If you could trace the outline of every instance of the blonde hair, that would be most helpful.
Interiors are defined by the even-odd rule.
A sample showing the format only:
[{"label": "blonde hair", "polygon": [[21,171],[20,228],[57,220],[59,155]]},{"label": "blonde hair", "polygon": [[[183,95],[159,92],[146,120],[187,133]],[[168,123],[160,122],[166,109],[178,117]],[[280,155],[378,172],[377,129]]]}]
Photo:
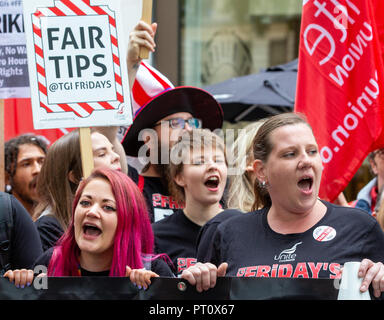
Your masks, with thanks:
[{"label": "blonde hair", "polygon": [[[238,209],[244,212],[248,212],[252,210],[252,206],[254,202],[253,182],[247,172],[245,168],[253,162],[253,140],[259,128],[264,121],[260,120],[261,121],[254,122],[244,127],[240,132],[237,138],[231,148],[231,152],[230,153],[233,157],[231,164],[236,171],[234,175],[231,175],[229,182],[228,195],[228,208]],[[245,167],[243,166],[244,162],[243,162],[245,158]]]},{"label": "blonde hair", "polygon": [[[223,152],[227,165],[225,145],[223,140],[219,136],[207,129],[194,129],[190,132],[186,132],[180,137],[179,141],[174,144],[170,152],[170,161],[168,173],[168,187],[171,194],[178,202],[185,202],[185,195],[184,188],[178,185],[174,180],[175,177],[183,171],[183,167],[185,163],[189,163],[190,159],[190,152],[194,150],[203,150],[205,147],[210,148],[217,148]],[[177,159],[180,161],[173,161]]]}]

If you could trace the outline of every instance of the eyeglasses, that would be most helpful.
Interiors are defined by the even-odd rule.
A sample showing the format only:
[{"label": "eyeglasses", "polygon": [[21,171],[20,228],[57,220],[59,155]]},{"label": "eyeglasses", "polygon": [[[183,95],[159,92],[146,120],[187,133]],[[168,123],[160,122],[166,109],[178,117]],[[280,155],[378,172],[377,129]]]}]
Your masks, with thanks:
[{"label": "eyeglasses", "polygon": [[164,122],[169,122],[170,127],[173,129],[184,129],[187,122],[191,128],[195,128],[197,129],[202,127],[202,121],[199,119],[195,118],[191,118],[186,120],[181,118],[174,118],[172,119],[164,120],[160,122],[155,124],[154,127],[160,125]]}]

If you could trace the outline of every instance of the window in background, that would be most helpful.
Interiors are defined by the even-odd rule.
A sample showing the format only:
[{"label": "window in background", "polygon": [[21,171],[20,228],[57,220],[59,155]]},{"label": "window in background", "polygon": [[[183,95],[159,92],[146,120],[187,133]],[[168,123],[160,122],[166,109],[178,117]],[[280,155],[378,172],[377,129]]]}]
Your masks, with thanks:
[{"label": "window in background", "polygon": [[181,73],[181,84],[203,86],[223,81],[230,78],[259,72],[260,70],[273,65],[287,62],[297,58],[298,50],[302,0],[192,0],[183,0],[180,7],[181,13],[180,57]]}]

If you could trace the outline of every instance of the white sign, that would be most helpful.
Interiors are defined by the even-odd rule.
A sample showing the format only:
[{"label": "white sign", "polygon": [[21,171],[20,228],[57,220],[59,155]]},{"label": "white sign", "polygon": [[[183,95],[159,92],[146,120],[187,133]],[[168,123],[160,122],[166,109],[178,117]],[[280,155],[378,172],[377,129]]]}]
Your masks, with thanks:
[{"label": "white sign", "polygon": [[22,0],[1,0],[0,3],[0,99],[15,98],[28,98],[30,94],[28,72],[28,66],[25,35],[23,23],[22,4]]},{"label": "white sign", "polygon": [[[102,1],[82,0],[29,0],[24,2],[24,16],[27,39],[31,93],[34,122],[35,129],[80,127],[129,125],[132,121],[132,115],[126,61],[126,50],[125,39],[138,21],[135,12],[124,14],[124,19],[131,19],[132,23],[129,30],[124,24],[124,29],[121,21],[122,3],[128,0],[106,0]],[[137,6],[137,11],[141,12],[141,7]]]}]

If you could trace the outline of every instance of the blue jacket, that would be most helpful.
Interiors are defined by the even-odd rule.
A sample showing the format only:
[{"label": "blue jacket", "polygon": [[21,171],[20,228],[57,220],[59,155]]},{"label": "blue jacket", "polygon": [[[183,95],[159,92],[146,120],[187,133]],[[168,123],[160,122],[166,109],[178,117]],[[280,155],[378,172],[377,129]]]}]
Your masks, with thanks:
[{"label": "blue jacket", "polygon": [[375,177],[364,187],[361,189],[357,196],[357,200],[355,206],[357,208],[364,210],[370,214],[372,214],[371,205],[372,207],[372,201],[371,192],[372,188],[376,187],[377,185],[377,177]]}]

